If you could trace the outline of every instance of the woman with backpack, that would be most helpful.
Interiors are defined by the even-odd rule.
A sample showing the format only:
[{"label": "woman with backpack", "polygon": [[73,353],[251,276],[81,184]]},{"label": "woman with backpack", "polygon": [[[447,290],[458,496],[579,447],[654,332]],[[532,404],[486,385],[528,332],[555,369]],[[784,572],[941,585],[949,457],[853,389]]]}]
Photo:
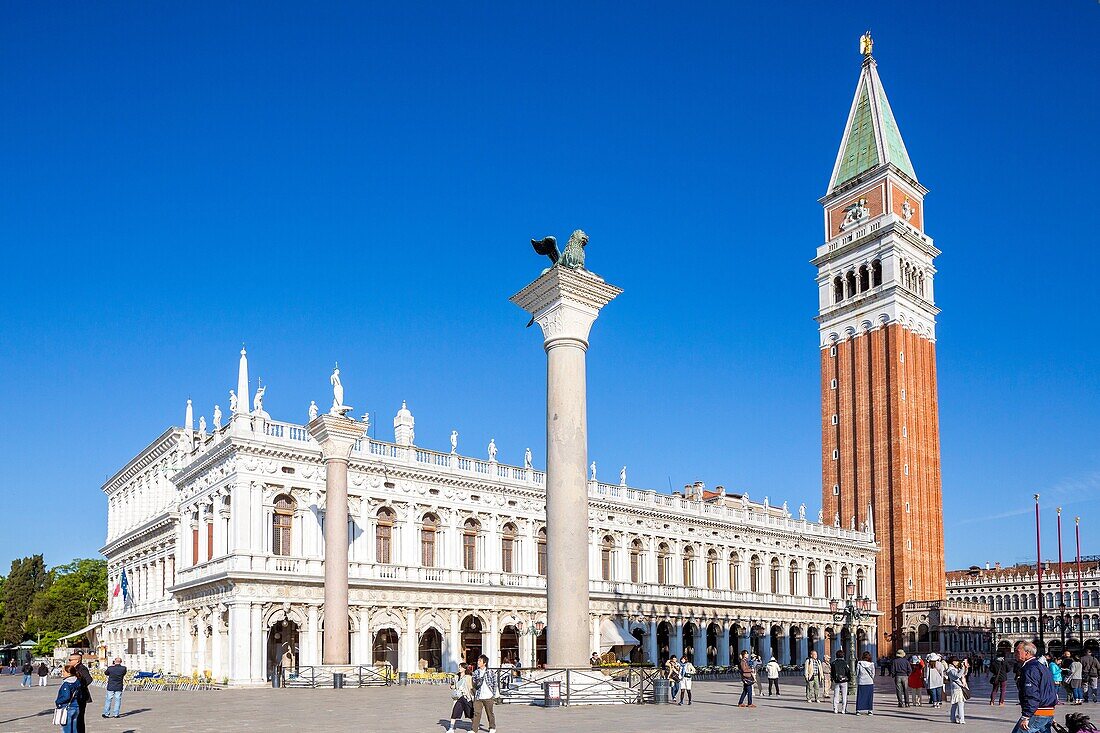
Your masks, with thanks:
[{"label": "woman with backpack", "polygon": [[471,674],[472,670],[459,664],[457,673],[451,684],[451,696],[454,702],[451,711],[449,732],[455,731],[457,721],[463,717],[470,719],[473,713],[472,704],[474,694]]}]

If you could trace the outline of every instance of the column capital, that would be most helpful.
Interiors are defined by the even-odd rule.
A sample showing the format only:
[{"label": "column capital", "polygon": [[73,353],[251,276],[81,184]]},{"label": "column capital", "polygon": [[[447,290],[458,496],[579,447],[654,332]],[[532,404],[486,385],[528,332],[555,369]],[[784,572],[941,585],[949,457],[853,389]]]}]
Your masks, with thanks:
[{"label": "column capital", "polygon": [[311,421],[306,427],[312,437],[320,444],[323,460],[337,459],[348,460],[355,441],[363,437],[365,433],[365,425],[348,417],[323,414]]},{"label": "column capital", "polygon": [[534,281],[510,298],[511,302],[527,311],[540,326],[544,336],[544,346],[548,349],[558,340],[569,340],[578,342],[587,348],[589,331],[600,310],[623,291],[587,270],[574,270],[556,266],[547,270]]}]

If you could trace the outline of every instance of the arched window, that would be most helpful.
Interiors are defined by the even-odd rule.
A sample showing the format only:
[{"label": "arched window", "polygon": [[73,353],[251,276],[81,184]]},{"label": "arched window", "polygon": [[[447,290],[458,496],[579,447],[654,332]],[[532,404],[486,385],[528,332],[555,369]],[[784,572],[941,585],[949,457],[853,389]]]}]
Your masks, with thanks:
[{"label": "arched window", "polygon": [[824,594],[826,598],[836,598],[834,591],[833,567],[829,564],[827,564],[824,569]]},{"label": "arched window", "polygon": [[882,285],[882,268],[881,261],[876,259],[872,263],[872,287]]},{"label": "arched window", "polygon": [[770,563],[770,592],[774,594],[779,593],[780,573],[780,563],[777,557],[773,557]]},{"label": "arched window", "polygon": [[614,539],[609,535],[602,539],[600,551],[601,563],[601,580],[608,581],[612,580],[613,568],[613,561]]},{"label": "arched window", "polygon": [[296,509],[296,502],[292,497],[285,495],[280,495],[275,498],[272,522],[272,554],[286,556],[291,555],[293,517]]},{"label": "arched window", "polygon": [[658,549],[657,566],[658,584],[664,585],[668,585],[668,580],[670,556],[670,551],[669,546],[665,543],[661,543]]},{"label": "arched window", "polygon": [[798,595],[798,566],[796,561],[792,560],[789,565],[789,586],[788,591],[790,595]]},{"label": "arched window", "polygon": [[850,270],[846,275],[846,293],[847,297],[853,297],[857,292],[857,282],[855,270]]},{"label": "arched window", "polygon": [[840,303],[844,298],[844,289],[843,282],[840,276],[836,276],[833,280],[832,286],[833,288],[833,293],[834,303]]},{"label": "arched window", "polygon": [[870,273],[866,265],[862,265],[859,269],[859,289],[861,293],[870,289],[871,285]]},{"label": "arched window", "polygon": [[502,528],[501,551],[501,562],[502,572],[511,573],[515,572],[514,565],[514,553],[517,530],[514,524],[508,523]]},{"label": "arched window", "polygon": [[421,529],[421,562],[423,567],[435,567],[437,563],[437,540],[439,528],[439,519],[433,514],[428,514],[423,517]]},{"label": "arched window", "polygon": [[477,520],[470,518],[464,523],[463,540],[463,567],[467,570],[477,570],[477,553],[478,537],[480,529],[480,525]]},{"label": "arched window", "polygon": [[376,538],[376,559],[378,563],[388,564],[392,562],[392,534],[395,517],[393,510],[384,507],[377,513],[375,530]]},{"label": "arched window", "polygon": [[866,595],[865,588],[865,575],[863,569],[857,569],[856,578],[856,590],[857,596],[862,597]]},{"label": "arched window", "polygon": [[760,575],[762,566],[762,562],[758,555],[752,555],[750,562],[750,591],[755,593],[760,592]]},{"label": "arched window", "polygon": [[1020,610],[1019,595],[1012,595],[1012,610]]},{"label": "arched window", "polygon": [[996,596],[995,611],[1003,611],[1003,602],[1001,596]]},{"label": "arched window", "polygon": [[740,573],[740,561],[739,554],[735,552],[730,554],[729,561],[729,586],[731,590],[740,590],[740,583],[739,579]]},{"label": "arched window", "polygon": [[694,549],[689,545],[684,547],[682,559],[683,567],[683,586],[690,587],[694,585],[694,575],[693,571],[694,563]]},{"label": "arched window", "polygon": [[809,597],[816,597],[817,593],[816,578],[816,564],[812,561],[807,564],[806,579],[806,595]]},{"label": "arched window", "polygon": [[717,577],[718,569],[718,556],[716,550],[712,549],[708,551],[707,560],[707,589],[715,589],[718,585]]},{"label": "arched window", "polygon": [[638,583],[642,582],[642,575],[641,571],[642,565],[642,555],[643,547],[642,543],[638,538],[632,541],[630,549],[630,579],[632,583]]},{"label": "arched window", "polygon": [[546,557],[547,537],[545,528],[540,528],[537,533],[536,539],[537,559],[537,571],[539,575],[546,576]]}]

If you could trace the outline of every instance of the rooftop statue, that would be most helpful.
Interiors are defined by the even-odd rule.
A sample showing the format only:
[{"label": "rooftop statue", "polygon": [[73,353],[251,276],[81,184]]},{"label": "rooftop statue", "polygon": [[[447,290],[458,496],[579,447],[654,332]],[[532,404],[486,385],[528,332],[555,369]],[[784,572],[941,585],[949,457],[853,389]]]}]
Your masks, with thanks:
[{"label": "rooftop statue", "polygon": [[627,471],[626,466],[623,466],[620,471],[620,486],[627,487]]},{"label": "rooftop statue", "polygon": [[222,426],[222,412],[220,406],[216,404],[214,407],[213,416],[213,426],[215,431],[219,431]]},{"label": "rooftop statue", "polygon": [[200,438],[205,438],[207,428],[205,416],[200,416],[199,421],[199,434]]},{"label": "rooftop statue", "polygon": [[231,413],[234,414],[237,412],[238,399],[234,390],[230,388],[229,393],[229,408]]},{"label": "rooftop statue", "polygon": [[319,409],[315,401],[311,400],[308,410],[308,415],[310,421],[314,420],[318,415]]},{"label": "rooftop statue", "polygon": [[491,438],[490,442],[487,449],[489,461],[495,464],[498,450],[494,438]]},{"label": "rooftop statue", "polygon": [[574,270],[585,269],[585,255],[584,248],[588,242],[588,237],[586,233],[579,229],[572,233],[564,252],[559,253],[555,236],[548,236],[540,240],[531,240],[532,246],[537,254],[549,257],[554,266],[559,266]]},{"label": "rooftop statue", "polygon": [[455,454],[457,451],[458,439],[459,435],[457,430],[452,430],[450,437],[451,454]]},{"label": "rooftop statue", "polygon": [[330,382],[333,388],[334,397],[332,406],[329,412],[332,415],[345,416],[352,408],[344,404],[344,391],[340,377],[340,371],[337,364],[330,378]]},{"label": "rooftop statue", "polygon": [[532,452],[530,448],[526,448],[524,456],[524,465],[525,469],[530,470],[532,469]]},{"label": "rooftop statue", "polygon": [[254,413],[259,415],[264,413],[263,406],[263,400],[266,389],[266,386],[260,386],[255,395],[253,403]]}]

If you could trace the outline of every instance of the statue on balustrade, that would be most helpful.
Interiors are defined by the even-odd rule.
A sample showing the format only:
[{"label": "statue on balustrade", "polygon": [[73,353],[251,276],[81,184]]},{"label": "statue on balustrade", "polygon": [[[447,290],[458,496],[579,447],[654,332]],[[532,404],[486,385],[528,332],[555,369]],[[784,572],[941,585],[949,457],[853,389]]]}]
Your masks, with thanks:
[{"label": "statue on balustrade", "polygon": [[330,382],[333,388],[334,399],[329,414],[338,416],[345,417],[352,408],[344,404],[344,391],[340,377],[340,371],[337,364],[330,378]]},{"label": "statue on balustrade", "polygon": [[236,414],[237,410],[238,400],[235,390],[231,389],[229,391],[229,407],[231,414]]},{"label": "statue on balustrade", "polygon": [[526,448],[524,456],[524,468],[528,470],[532,470],[532,452],[530,448]]},{"label": "statue on balustrade", "polygon": [[308,410],[308,415],[310,423],[311,422],[318,417],[319,409],[315,401],[311,400]]},{"label": "statue on balustrade", "polygon": [[206,434],[207,426],[205,416],[200,416],[199,421],[199,435],[200,439],[206,438]]},{"label": "statue on balustrade", "polygon": [[590,480],[593,481],[597,481],[597,466],[595,461],[593,461],[590,466],[590,475],[591,473]]},{"label": "statue on balustrade", "polygon": [[627,471],[626,466],[623,466],[620,471],[619,475],[620,479],[620,486],[625,487],[627,486]]},{"label": "statue on balustrade", "polygon": [[266,385],[260,385],[256,392],[253,403],[253,414],[259,416],[266,417],[267,415],[263,408],[263,400],[266,390]]},{"label": "statue on balustrade", "polygon": [[801,503],[799,509],[799,521],[806,521],[806,507],[805,503]]},{"label": "statue on balustrade", "polygon": [[459,434],[457,430],[452,430],[450,435],[450,439],[451,453],[455,454],[457,451],[458,440]]},{"label": "statue on balustrade", "polygon": [[495,463],[498,451],[495,443],[495,439],[491,438],[488,447],[488,458],[491,463]]},{"label": "statue on balustrade", "polygon": [[219,430],[222,426],[222,412],[220,406],[216,404],[214,408],[213,415],[213,427],[215,432]]}]

